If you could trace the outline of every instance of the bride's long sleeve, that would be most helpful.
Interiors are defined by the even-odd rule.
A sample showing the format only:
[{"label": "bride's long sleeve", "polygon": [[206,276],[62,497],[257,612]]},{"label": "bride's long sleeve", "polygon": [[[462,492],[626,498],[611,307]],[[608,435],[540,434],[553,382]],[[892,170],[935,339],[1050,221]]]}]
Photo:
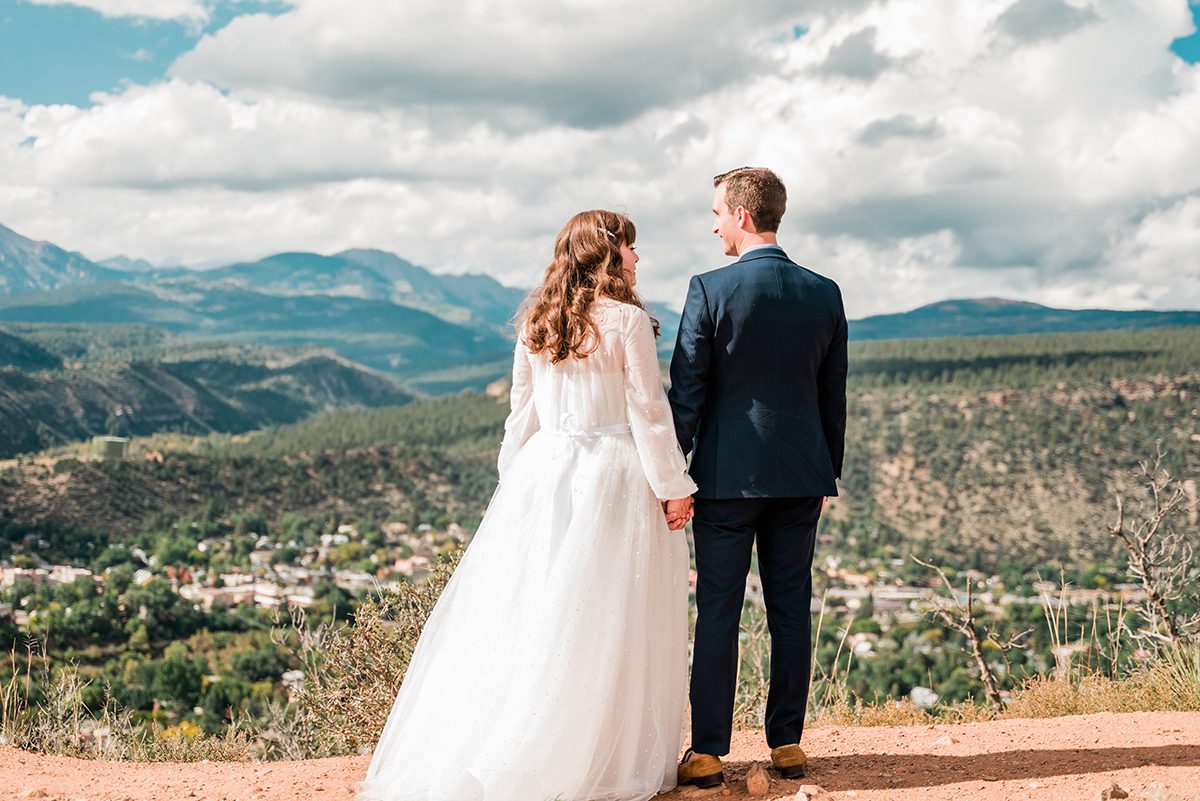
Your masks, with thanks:
[{"label": "bride's long sleeve", "polygon": [[698,487],[688,474],[685,458],[678,444],[670,406],[663,387],[652,323],[648,314],[636,308],[629,317],[624,334],[625,361],[624,380],[627,414],[641,463],[652,490],[660,501],[691,496]]},{"label": "bride's long sleeve", "polygon": [[522,445],[540,428],[540,424],[533,398],[532,366],[530,362],[528,349],[523,342],[523,330],[518,337],[514,352],[514,357],[510,395],[510,411],[504,423],[504,433],[497,464],[499,475],[501,481]]}]

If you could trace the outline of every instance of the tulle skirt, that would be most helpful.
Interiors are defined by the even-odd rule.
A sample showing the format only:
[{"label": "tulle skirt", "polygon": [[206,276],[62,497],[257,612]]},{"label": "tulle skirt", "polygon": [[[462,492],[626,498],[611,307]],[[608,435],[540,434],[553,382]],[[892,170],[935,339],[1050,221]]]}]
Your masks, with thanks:
[{"label": "tulle skirt", "polygon": [[425,626],[356,798],[362,801],[638,801],[674,787],[686,698],[688,549],[682,532],[668,531],[659,505],[647,483],[630,435],[574,439],[539,431],[522,447],[498,488],[476,534]]}]

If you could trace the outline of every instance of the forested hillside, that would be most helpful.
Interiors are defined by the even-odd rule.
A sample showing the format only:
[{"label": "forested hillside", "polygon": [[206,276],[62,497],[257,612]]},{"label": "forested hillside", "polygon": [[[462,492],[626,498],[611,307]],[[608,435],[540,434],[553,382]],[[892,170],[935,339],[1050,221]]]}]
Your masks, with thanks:
[{"label": "forested hillside", "polygon": [[1200,329],[1180,328],[1105,333],[863,343],[852,347],[847,465],[843,473],[842,496],[832,506],[830,532],[858,553],[903,551],[910,547],[982,566],[1100,559],[1115,547],[1104,527],[1112,508],[1110,489],[1126,486],[1137,461],[1152,458],[1158,443],[1167,451],[1166,466],[1183,478],[1200,479]]},{"label": "forested hillside", "polygon": [[10,367],[22,370],[36,370],[53,369],[62,366],[61,359],[32,342],[20,338],[0,330],[0,368]]},{"label": "forested hillside", "polygon": [[59,326],[43,325],[9,326],[7,332],[0,329],[0,459],[99,435],[146,435],[166,431],[195,433],[238,432],[300,420],[318,411],[335,408],[404,404],[414,395],[389,377],[372,372],[327,350],[236,345],[214,342],[196,348],[158,329],[142,326]]},{"label": "forested hillside", "polygon": [[[1105,560],[1114,547],[1102,528],[1110,510],[1109,489],[1127,483],[1131,468],[1163,444],[1169,466],[1182,477],[1200,477],[1200,333],[1195,328],[1091,334],[853,344],[847,458],[840,497],[832,503],[824,530],[840,551],[878,557],[900,556],[914,550],[965,566],[1038,565],[1060,560]],[[297,424],[236,437],[212,436],[189,442],[152,438],[135,442],[135,460],[121,464],[59,463],[57,470],[29,465],[9,469],[0,497],[12,521],[50,521],[70,527],[98,527],[109,537],[137,531],[151,514],[197,517],[259,512],[275,523],[284,514],[344,520],[414,516],[473,525],[490,497],[505,405],[493,398],[466,394],[399,408],[327,413]],[[146,461],[144,453],[162,450],[164,462]]]}]

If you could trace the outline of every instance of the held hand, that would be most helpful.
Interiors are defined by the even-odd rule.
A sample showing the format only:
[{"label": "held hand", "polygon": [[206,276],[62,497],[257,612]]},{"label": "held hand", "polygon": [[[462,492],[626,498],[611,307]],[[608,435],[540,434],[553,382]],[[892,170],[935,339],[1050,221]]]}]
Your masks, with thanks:
[{"label": "held hand", "polygon": [[663,505],[669,529],[674,531],[683,529],[687,522],[694,516],[694,500],[690,497],[669,500]]}]

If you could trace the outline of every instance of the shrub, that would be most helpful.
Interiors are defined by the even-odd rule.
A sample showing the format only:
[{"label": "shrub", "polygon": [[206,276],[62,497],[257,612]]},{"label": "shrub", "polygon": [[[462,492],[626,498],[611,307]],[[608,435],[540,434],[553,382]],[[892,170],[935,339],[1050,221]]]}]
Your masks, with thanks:
[{"label": "shrub", "polygon": [[[402,584],[397,590],[385,589],[359,606],[352,625],[323,624],[312,630],[302,630],[298,656],[304,669],[304,685],[296,694],[296,710],[281,712],[276,731],[308,730],[306,745],[278,744],[280,750],[314,756],[365,751],[373,746],[393,705],[421,631],[460,558],[453,553],[439,560],[431,575],[422,581]],[[299,716],[299,723],[290,719],[289,715]]]}]

